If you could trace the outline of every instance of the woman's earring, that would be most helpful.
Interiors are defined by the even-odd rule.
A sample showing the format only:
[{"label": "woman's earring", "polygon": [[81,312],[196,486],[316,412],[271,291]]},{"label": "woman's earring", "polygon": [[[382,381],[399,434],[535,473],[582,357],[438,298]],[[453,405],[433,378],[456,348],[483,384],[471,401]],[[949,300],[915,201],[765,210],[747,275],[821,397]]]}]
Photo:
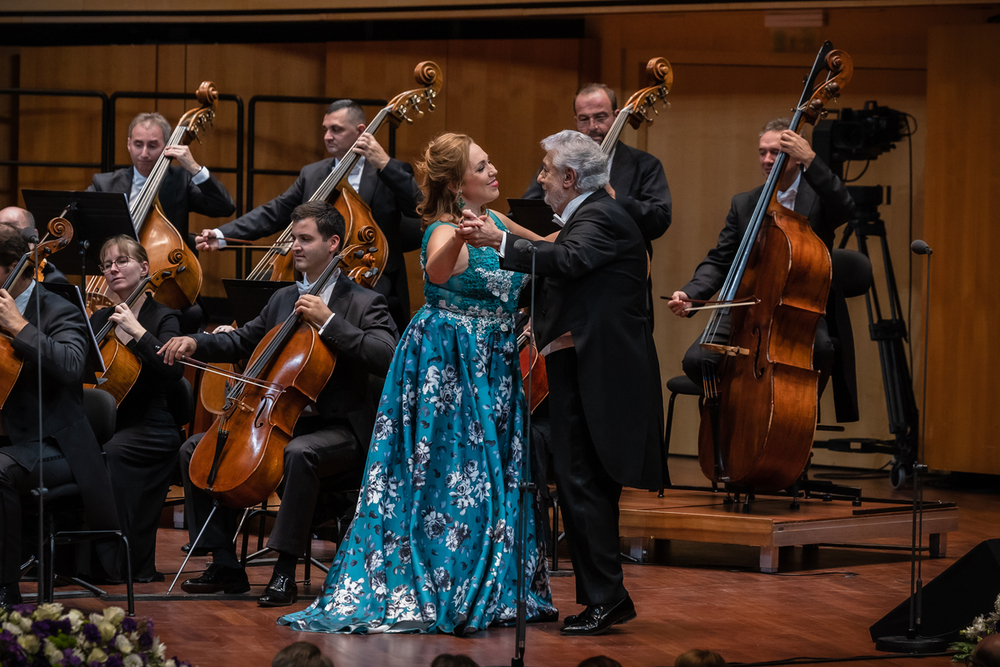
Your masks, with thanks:
[{"label": "woman's earring", "polygon": [[457,194],[456,204],[457,204],[459,210],[464,210],[466,207],[466,203],[462,196],[461,190],[459,190]]}]

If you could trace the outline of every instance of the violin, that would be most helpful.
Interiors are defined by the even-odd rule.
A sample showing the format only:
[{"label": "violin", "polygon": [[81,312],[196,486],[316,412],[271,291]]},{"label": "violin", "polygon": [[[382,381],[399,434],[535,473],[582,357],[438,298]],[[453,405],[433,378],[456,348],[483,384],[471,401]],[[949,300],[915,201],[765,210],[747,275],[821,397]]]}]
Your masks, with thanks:
[{"label": "violin", "polygon": [[[123,343],[112,333],[117,324],[109,320],[96,336],[106,371],[97,374],[98,381],[96,385],[88,384],[83,385],[89,388],[95,387],[111,394],[119,406],[139,377],[142,365],[141,360]],[[149,290],[154,292],[166,282],[187,269],[183,264],[152,272],[139,282],[136,289],[122,302],[131,309]]]},{"label": "violin", "polygon": [[[35,249],[22,256],[4,283],[3,289],[8,291],[23,275],[25,271],[36,271],[35,256],[40,267],[48,256],[66,247],[72,239],[74,231],[71,222],[60,217],[50,220],[46,236],[36,245]],[[0,367],[4,368],[0,376],[0,409],[4,405],[18,377],[24,362],[13,347],[12,338],[5,332],[0,332]]]},{"label": "violin", "polygon": [[[710,479],[747,492],[780,490],[792,487],[805,468],[812,445],[816,420],[819,372],[812,368],[813,347],[818,320],[824,314],[832,276],[830,255],[824,243],[816,236],[807,218],[781,206],[777,200],[778,183],[788,158],[783,152],[776,158],[720,294],[720,304],[740,302],[744,307],[715,309],[701,339],[701,347],[724,355],[716,368],[706,364],[699,434],[699,460],[703,473]],[[849,55],[826,42],[820,49],[799,100],[790,129],[798,133],[804,122],[814,123],[852,77],[853,65]],[[725,315],[730,318],[731,330],[727,341],[718,342]],[[828,75],[817,83],[824,70]]]},{"label": "violin", "polygon": [[[361,257],[347,256],[344,261],[348,278],[368,288],[373,288],[381,276],[388,258],[387,243],[384,234],[372,217],[370,208],[349,184],[347,178],[361,156],[350,149],[345,156],[311,196],[309,201],[326,200],[334,204],[345,220],[345,245],[353,243],[368,249]],[[375,134],[387,119],[396,127],[403,121],[413,124],[409,114],[423,115],[420,105],[426,102],[429,112],[435,109],[435,100],[443,84],[439,66],[430,60],[417,64],[414,74],[416,80],[423,88],[406,91],[393,98],[366,127],[365,133]],[[248,275],[249,280],[295,281],[295,276],[290,251],[292,242],[291,225],[289,225]],[[198,391],[200,401],[208,412],[218,415],[223,411],[223,374],[203,376]],[[215,365],[228,371],[236,370],[232,364]]]},{"label": "violin", "polygon": [[[167,173],[171,158],[162,153],[152,169],[146,182],[137,196],[128,204],[137,239],[147,252],[151,273],[170,267],[184,265],[188,270],[176,273],[157,290],[156,299],[176,311],[193,304],[201,289],[202,271],[198,260],[180,233],[167,218],[158,199],[158,192]],[[214,121],[218,92],[214,83],[205,80],[195,93],[201,106],[190,110],[182,116],[167,142],[167,146],[186,145],[199,138]],[[103,276],[93,276],[87,280],[87,304],[91,312],[118,302]]]},{"label": "violin", "polygon": [[[296,422],[304,409],[316,401],[330,379],[336,363],[336,355],[320,339],[317,327],[293,310],[284,321],[268,332],[255,348],[245,372],[234,382],[227,383],[223,413],[217,417],[194,451],[189,470],[190,480],[229,508],[245,508],[262,502],[276,489],[283,475],[283,450],[291,439]],[[332,259],[308,293],[318,296],[346,255],[358,259],[367,251],[360,245],[353,245]]]}]

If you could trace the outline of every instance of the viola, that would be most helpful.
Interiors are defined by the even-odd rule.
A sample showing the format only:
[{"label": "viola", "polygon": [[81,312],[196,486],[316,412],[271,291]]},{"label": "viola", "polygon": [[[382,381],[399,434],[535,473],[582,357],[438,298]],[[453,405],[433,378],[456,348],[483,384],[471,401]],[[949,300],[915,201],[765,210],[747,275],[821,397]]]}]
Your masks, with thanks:
[{"label": "viola", "polygon": [[[25,271],[38,272],[35,263],[36,256],[39,267],[52,254],[66,247],[72,239],[74,231],[71,223],[60,216],[49,221],[47,234],[36,246],[35,250],[27,253],[21,257],[3,285],[3,289],[8,291],[23,275]],[[5,332],[0,332],[0,367],[3,371],[0,375],[0,409],[4,405],[23,367],[23,360],[13,347],[12,338]]]},{"label": "viola", "polygon": [[[710,479],[747,492],[783,490],[793,485],[804,471],[812,445],[816,419],[819,372],[812,368],[813,347],[818,320],[824,313],[832,275],[829,251],[812,229],[807,218],[779,205],[776,188],[788,158],[783,152],[776,159],[718,299],[723,304],[740,301],[744,307],[715,309],[701,339],[701,347],[724,354],[717,367],[705,367],[699,438],[699,460],[703,473]],[[814,123],[850,79],[853,69],[849,55],[826,42],[819,52],[796,107],[790,130],[799,132],[804,122]],[[732,319],[729,340],[719,343],[719,329],[726,315]],[[828,75],[817,83],[824,70]]]},{"label": "viola", "polygon": [[[202,284],[202,271],[198,260],[180,233],[166,217],[158,199],[158,193],[172,159],[161,153],[139,194],[128,205],[137,239],[147,252],[151,273],[182,264],[188,269],[175,274],[156,291],[156,300],[173,309],[179,310],[194,303]],[[218,92],[214,83],[205,80],[195,93],[201,106],[190,110],[182,116],[167,142],[168,146],[187,145],[201,136],[214,121]],[[118,299],[110,289],[103,276],[93,276],[87,280],[87,304],[91,312],[117,303]]]},{"label": "viola", "polygon": [[[276,489],[283,475],[283,450],[292,437],[295,424],[304,408],[316,401],[332,375],[337,356],[320,340],[317,327],[293,311],[284,321],[266,334],[256,347],[249,361],[246,372],[234,382],[227,383],[223,413],[217,417],[194,451],[189,470],[191,481],[228,507],[243,508],[260,503]],[[363,246],[356,245],[348,248],[330,262],[308,293],[318,296],[345,256],[364,254]]]},{"label": "viola", "polygon": [[[109,320],[96,336],[106,371],[96,374],[99,382],[95,385],[83,385],[87,387],[95,387],[111,394],[119,406],[138,378],[142,365],[141,360],[122,342],[114,334],[116,324]],[[131,309],[150,291],[155,292],[165,281],[175,278],[177,274],[186,270],[185,265],[175,265],[147,275],[124,301],[125,305]]]}]

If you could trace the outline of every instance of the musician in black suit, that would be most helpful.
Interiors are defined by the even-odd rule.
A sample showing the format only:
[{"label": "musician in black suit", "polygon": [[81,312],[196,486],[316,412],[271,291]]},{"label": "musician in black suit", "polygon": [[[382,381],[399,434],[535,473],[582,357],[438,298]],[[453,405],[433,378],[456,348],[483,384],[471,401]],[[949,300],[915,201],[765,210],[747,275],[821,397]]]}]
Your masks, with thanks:
[{"label": "musician in black suit", "polygon": [[175,160],[180,164],[169,166],[160,188],[158,195],[164,214],[189,244],[189,214],[193,212],[212,217],[226,217],[235,213],[235,203],[225,187],[204,167],[195,160],[188,145],[167,146],[171,133],[171,125],[160,113],[140,113],[130,124],[127,146],[133,165],[113,172],[96,174],[88,191],[125,193],[130,203],[139,194],[161,153]]},{"label": "musician in black suit", "polygon": [[[788,153],[788,159],[777,186],[777,197],[780,204],[808,218],[812,228],[828,249],[832,248],[836,228],[857,216],[854,203],[846,187],[816,155],[804,138],[789,129],[790,121],[786,118],[778,118],[767,123],[759,135],[759,160],[765,178],[769,175],[779,152]],[[735,195],[717,244],[697,267],[692,280],[680,290],[674,292],[668,305],[675,314],[682,317],[694,315],[689,299],[707,300],[720,289],[730,269],[764,187],[762,185],[750,191]],[[827,307],[827,317],[819,319],[814,347],[813,368],[821,372],[821,392],[834,363],[835,352],[827,321],[835,310],[836,291],[832,290]],[[720,354],[703,350],[697,340],[686,353],[683,362],[683,370],[699,387],[703,380],[704,363],[714,364],[720,359]],[[713,342],[729,341],[730,319],[724,316]],[[845,368],[848,385],[854,387],[854,370]],[[851,342],[850,330],[840,333],[842,344]],[[854,396],[854,413],[858,412]]]},{"label": "musician in black suit", "polygon": [[[610,156],[610,179],[605,188],[632,217],[642,234],[647,254],[652,258],[652,242],[663,235],[671,223],[671,195],[662,165],[657,157],[618,141]],[[604,84],[592,83],[581,87],[574,99],[574,114],[577,130],[601,145],[619,113],[616,95],[612,89]],[[524,193],[523,198],[542,199],[544,194],[537,178]],[[646,280],[647,304],[652,322],[652,304],[651,281]]]},{"label": "musician in black suit", "polygon": [[[0,589],[0,607],[20,603],[18,585],[21,550],[22,502],[38,502],[22,497],[39,484],[39,396],[37,356],[40,349],[42,360],[42,394],[43,482],[48,488],[75,481],[80,487],[88,524],[95,529],[117,529],[119,525],[111,489],[111,482],[103,463],[100,448],[84,412],[82,382],[88,346],[87,324],[82,313],[72,304],[35,283],[29,270],[6,290],[0,288],[0,329],[23,364],[22,368],[0,413]],[[0,286],[6,282],[18,260],[28,251],[28,243],[10,226],[0,224]],[[117,569],[111,558],[104,565],[111,573]]]},{"label": "musician in black suit", "polygon": [[[13,205],[0,210],[0,224],[8,225],[19,231],[26,229],[35,229],[35,220],[33,214],[27,210]],[[50,257],[45,263],[43,270],[43,282],[56,282],[68,284],[69,282],[65,275],[56,267]],[[45,231],[43,229],[39,234],[44,235]],[[29,242],[29,248],[33,246]]]},{"label": "musician in black suit", "polygon": [[[170,339],[161,352],[167,364],[190,355],[205,361],[233,361],[249,357],[265,334],[295,311],[319,330],[320,339],[338,356],[334,372],[315,405],[299,418],[292,439],[284,449],[284,490],[278,515],[267,546],[280,553],[270,582],[257,602],[263,606],[285,606],[298,599],[294,576],[297,560],[305,551],[321,479],[340,472],[356,470],[359,478],[374,426],[375,409],[369,390],[368,374],[386,376],[398,337],[383,296],[353,283],[345,274],[337,274],[317,297],[303,293],[315,282],[337,252],[345,230],[343,217],[328,202],[316,201],[300,205],[291,213],[295,269],[303,274],[305,282],[276,291],[259,317],[231,332]],[[233,541],[238,519],[237,512],[220,506],[197,546],[213,551],[213,562],[202,576],[184,581],[183,589],[193,593],[244,592],[250,589],[245,572],[237,561]],[[192,540],[198,535],[211,509],[212,498],[191,484],[186,470],[200,435],[184,443],[181,456]]]},{"label": "musician in black suit", "polygon": [[403,252],[419,248],[422,235],[416,208],[421,196],[410,165],[389,157],[372,135],[365,132],[366,122],[363,108],[352,100],[346,99],[330,103],[323,121],[325,146],[332,157],[303,167],[298,177],[287,191],[273,200],[214,230],[203,230],[196,239],[199,250],[213,250],[225,244],[223,238],[256,239],[276,233],[287,227],[293,209],[311,198],[326,178],[353,147],[354,152],[361,156],[346,180],[371,209],[372,216],[386,237],[389,254],[382,278],[375,284],[375,290],[387,297],[391,315],[398,329],[402,330],[410,320],[409,294]]},{"label": "musician in black suit", "polygon": [[115,322],[115,330],[110,335],[126,346],[142,365],[135,383],[118,407],[115,436],[103,446],[107,454],[108,469],[115,484],[114,490],[119,516],[129,538],[133,579],[141,582],[162,581],[164,576],[155,569],[156,534],[162,509],[178,459],[181,438],[178,426],[168,407],[168,396],[183,374],[183,365],[166,365],[156,353],[162,343],[181,334],[179,313],[155,301],[149,293],[139,298],[131,309],[124,303],[150,272],[146,250],[133,238],[122,235],[109,238],[101,248],[101,268],[106,281],[121,301],[117,306],[101,309],[91,316],[91,325],[96,334],[110,321]]},{"label": "musician in black suit", "polygon": [[[650,319],[645,302],[646,256],[640,231],[627,212],[603,189],[607,181],[607,160],[596,144],[581,133],[566,130],[541,141],[547,153],[538,177],[547,201],[564,225],[554,242],[534,242],[538,284],[535,330],[548,372],[554,470],[576,581],[577,601],[587,607],[582,613],[566,618],[562,632],[568,635],[595,635],[635,618],[635,608],[625,588],[619,552],[618,503],[623,486],[657,487],[661,476],[662,400]],[[531,272],[530,243],[478,219],[464,220],[460,234],[472,245],[490,245],[500,252],[502,269]]]}]

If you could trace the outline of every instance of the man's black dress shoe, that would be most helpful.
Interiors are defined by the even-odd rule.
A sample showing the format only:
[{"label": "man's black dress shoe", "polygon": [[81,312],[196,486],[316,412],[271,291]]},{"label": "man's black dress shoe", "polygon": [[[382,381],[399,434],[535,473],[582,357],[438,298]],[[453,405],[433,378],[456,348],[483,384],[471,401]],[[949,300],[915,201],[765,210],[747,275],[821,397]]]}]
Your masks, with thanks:
[{"label": "man's black dress shoe", "polygon": [[[191,555],[194,557],[206,556],[210,554],[210,550],[204,547],[197,547]],[[181,551],[185,553],[189,553],[191,549],[191,544],[187,543],[181,547]]]},{"label": "man's black dress shoe", "polygon": [[223,566],[212,562],[200,577],[186,580],[181,585],[182,590],[191,593],[208,594],[222,592],[229,594],[245,593],[251,589],[246,572],[243,568],[235,568]]},{"label": "man's black dress shoe", "polygon": [[297,601],[297,585],[292,579],[281,573],[274,573],[266,588],[258,599],[258,605],[264,607],[272,607],[287,606],[293,604]]},{"label": "man's black dress shoe", "polygon": [[560,631],[564,634],[572,636],[590,636],[603,634],[614,625],[626,623],[636,617],[635,608],[631,598],[627,596],[617,603],[605,605],[596,605],[588,606],[584,612],[575,616],[567,617],[565,626]]},{"label": "man's black dress shoe", "polygon": [[19,590],[19,585],[16,581],[15,583],[0,586],[0,609],[9,609],[15,605],[22,605],[22,599]]}]

